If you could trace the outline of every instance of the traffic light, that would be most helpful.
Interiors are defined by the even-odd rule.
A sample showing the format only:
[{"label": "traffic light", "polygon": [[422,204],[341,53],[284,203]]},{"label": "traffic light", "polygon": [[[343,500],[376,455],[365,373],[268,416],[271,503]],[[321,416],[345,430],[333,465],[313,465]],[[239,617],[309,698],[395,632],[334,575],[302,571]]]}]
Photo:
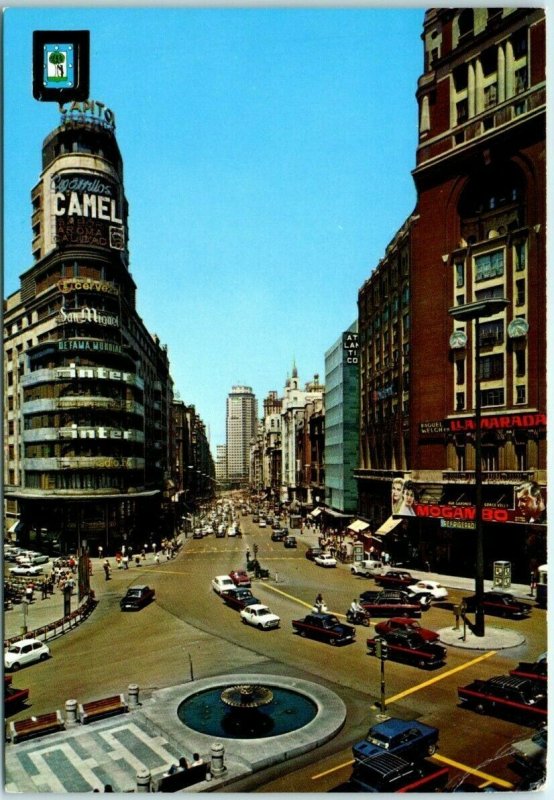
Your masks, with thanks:
[{"label": "traffic light", "polygon": [[388,643],[382,639],[381,644],[381,652],[380,656],[382,660],[386,660],[388,657]]},{"label": "traffic light", "polygon": [[375,638],[374,643],[375,641],[375,645],[374,652],[375,656],[379,658],[382,658],[382,639],[380,638]]},{"label": "traffic light", "polygon": [[70,101],[85,101],[89,95],[89,73],[90,35],[88,30],[76,31],[33,31],[33,97],[40,101],[64,103]]}]

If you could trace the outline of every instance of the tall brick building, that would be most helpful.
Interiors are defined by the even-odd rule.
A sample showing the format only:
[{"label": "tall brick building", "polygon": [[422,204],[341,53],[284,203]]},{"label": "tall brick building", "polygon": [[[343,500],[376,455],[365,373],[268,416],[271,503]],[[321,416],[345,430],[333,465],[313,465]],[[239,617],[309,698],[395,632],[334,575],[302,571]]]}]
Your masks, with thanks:
[{"label": "tall brick building", "polygon": [[[545,559],[546,528],[544,515],[527,518],[517,504],[525,483],[546,497],[546,148],[545,21],[543,9],[513,8],[429,9],[424,20],[424,72],[418,81],[419,137],[414,175],[418,198],[415,211],[410,219],[409,376],[403,380],[404,402],[402,459],[394,463],[377,454],[373,462],[363,461],[358,474],[362,506],[370,511],[390,504],[390,481],[394,475],[414,483],[416,514],[400,522],[390,536],[391,550],[396,542],[401,558],[410,555],[434,562],[436,567],[472,574],[475,447],[475,369],[479,369],[485,518],[485,566],[490,577],[494,559],[510,560],[514,575],[526,580],[530,565]],[[509,302],[504,310],[480,320],[476,337],[473,322],[457,322],[448,309],[492,298],[504,298]],[[362,452],[367,451],[375,421],[362,419]],[[368,492],[377,471],[381,482],[381,497],[375,486]],[[360,332],[368,327],[360,310]]]}]

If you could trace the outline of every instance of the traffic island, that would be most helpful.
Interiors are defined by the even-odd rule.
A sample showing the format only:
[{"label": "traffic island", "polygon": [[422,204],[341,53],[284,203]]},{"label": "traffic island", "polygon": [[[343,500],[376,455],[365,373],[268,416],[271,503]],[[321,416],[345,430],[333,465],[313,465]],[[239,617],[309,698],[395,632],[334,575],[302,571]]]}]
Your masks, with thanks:
[{"label": "traffic island", "polygon": [[486,627],[484,636],[478,636],[473,633],[467,625],[458,627],[441,628],[438,632],[441,642],[445,645],[473,650],[497,650],[506,649],[518,646],[525,642],[525,637],[516,631],[488,626]]}]

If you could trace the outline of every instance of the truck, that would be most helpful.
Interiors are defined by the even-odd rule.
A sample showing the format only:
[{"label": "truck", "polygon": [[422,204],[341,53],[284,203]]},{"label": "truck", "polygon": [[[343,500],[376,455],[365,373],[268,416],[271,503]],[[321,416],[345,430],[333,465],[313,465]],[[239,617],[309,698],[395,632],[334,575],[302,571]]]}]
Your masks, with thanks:
[{"label": "truck", "polygon": [[499,713],[510,716],[518,720],[524,720],[528,722],[546,722],[547,716],[547,692],[546,685],[542,686],[533,680],[509,675],[493,676],[487,680],[477,679],[463,687],[458,687],[458,696],[462,705],[481,713]]},{"label": "truck", "polygon": [[383,568],[383,562],[369,558],[353,564],[351,566],[351,573],[355,575],[360,575],[368,578],[381,573]]},{"label": "truck", "polygon": [[386,753],[355,762],[349,784],[352,790],[376,793],[392,792],[397,793],[427,792],[444,790],[449,778],[448,767],[439,765],[424,759],[414,763],[392,753]]}]

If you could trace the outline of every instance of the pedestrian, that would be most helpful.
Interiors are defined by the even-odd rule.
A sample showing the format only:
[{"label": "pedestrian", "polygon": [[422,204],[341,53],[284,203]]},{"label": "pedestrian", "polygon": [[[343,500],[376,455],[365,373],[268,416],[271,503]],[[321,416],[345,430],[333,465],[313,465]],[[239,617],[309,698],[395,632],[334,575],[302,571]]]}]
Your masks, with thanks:
[{"label": "pedestrian", "polygon": [[194,753],[193,756],[193,761],[192,761],[190,766],[193,767],[201,765],[205,762],[203,760],[198,753]]},{"label": "pedestrian", "polygon": [[533,597],[535,593],[537,581],[537,574],[536,570],[532,569],[530,575],[530,596]]},{"label": "pedestrian", "polygon": [[141,557],[143,561],[146,559],[146,550],[144,547],[141,552]]},{"label": "pedestrian", "polygon": [[137,554],[135,558],[135,563],[137,567],[141,566],[140,558],[141,557]]},{"label": "pedestrian", "polygon": [[127,570],[129,566],[129,557],[126,553],[122,558],[123,569]]},{"label": "pedestrian", "polygon": [[102,545],[99,545],[98,548],[98,557],[101,559],[103,555],[103,549]]},{"label": "pedestrian", "polygon": [[158,564],[160,563],[160,560],[159,553],[156,553],[155,556],[155,563]]},{"label": "pedestrian", "polygon": [[116,554],[115,558],[117,566],[118,569],[122,569],[122,557],[120,553],[116,553]]},{"label": "pedestrian", "polygon": [[155,556],[157,550],[157,546],[155,542],[152,543],[152,549]]},{"label": "pedestrian", "polygon": [[32,603],[33,602],[33,598],[34,586],[32,583],[28,583],[25,588],[25,597],[28,603]]},{"label": "pedestrian", "polygon": [[48,591],[48,585],[46,580],[43,580],[41,584],[41,595],[43,600],[47,599]]},{"label": "pedestrian", "polygon": [[105,574],[105,579],[106,581],[110,580],[110,565],[108,559],[105,559],[103,567]]},{"label": "pedestrian", "polygon": [[124,543],[121,548],[121,553],[122,557],[125,556],[126,550],[126,546]]}]

